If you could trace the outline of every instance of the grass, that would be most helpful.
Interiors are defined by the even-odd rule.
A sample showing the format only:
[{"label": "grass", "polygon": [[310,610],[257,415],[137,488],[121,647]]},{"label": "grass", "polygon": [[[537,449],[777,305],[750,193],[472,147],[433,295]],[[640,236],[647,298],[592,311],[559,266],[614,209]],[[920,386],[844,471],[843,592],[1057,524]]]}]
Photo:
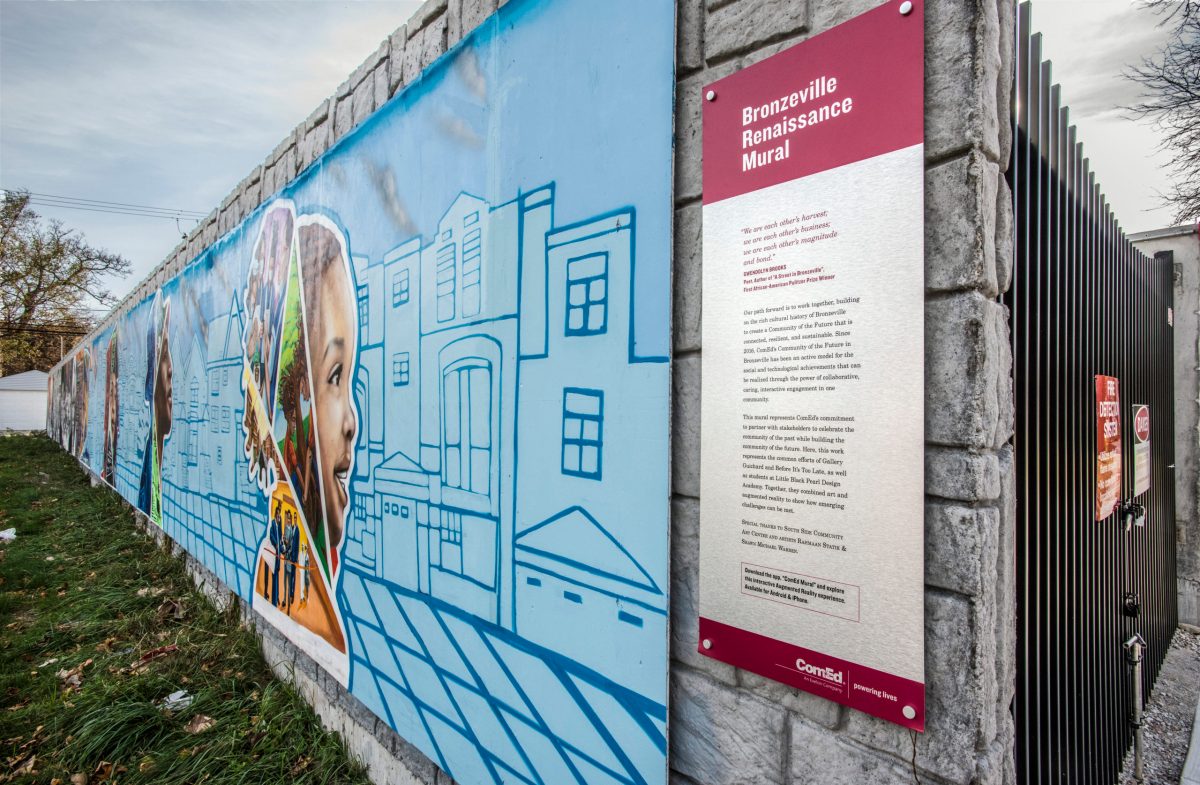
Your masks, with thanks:
[{"label": "grass", "polygon": [[[183,566],[135,527],[128,511],[114,492],[92,488],[75,461],[44,436],[0,437],[0,531],[15,526],[17,539],[0,547],[0,782],[87,785],[103,782],[127,784],[368,783],[362,768],[350,761],[339,740],[323,730],[314,714],[288,685],[273,678],[252,633],[239,627],[237,617],[220,613],[195,589]],[[190,706],[173,711],[160,706],[162,699],[180,689],[194,697]],[[130,667],[148,652],[177,647],[141,667]]]}]

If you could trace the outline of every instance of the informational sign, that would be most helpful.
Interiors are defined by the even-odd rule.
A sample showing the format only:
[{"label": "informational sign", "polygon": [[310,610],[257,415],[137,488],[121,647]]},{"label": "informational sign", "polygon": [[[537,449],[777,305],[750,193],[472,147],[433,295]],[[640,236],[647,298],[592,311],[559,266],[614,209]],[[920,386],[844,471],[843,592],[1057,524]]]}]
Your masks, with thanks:
[{"label": "informational sign", "polygon": [[923,1],[889,3],[703,89],[704,123],[704,347],[699,652],[916,730],[924,728],[923,547]]},{"label": "informational sign", "polygon": [[1119,381],[1116,377],[1097,375],[1095,379],[1097,439],[1096,444],[1096,521],[1103,520],[1113,513],[1120,500],[1122,471]]},{"label": "informational sign", "polygon": [[1150,431],[1150,407],[1146,405],[1135,405],[1133,409],[1134,457],[1134,496],[1141,495],[1150,489],[1151,452]]}]

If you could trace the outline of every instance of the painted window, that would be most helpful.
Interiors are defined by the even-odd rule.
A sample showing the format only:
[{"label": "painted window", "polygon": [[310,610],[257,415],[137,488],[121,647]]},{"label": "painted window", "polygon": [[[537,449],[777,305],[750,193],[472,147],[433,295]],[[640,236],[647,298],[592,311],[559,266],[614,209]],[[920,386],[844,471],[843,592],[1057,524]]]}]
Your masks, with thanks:
[{"label": "painted window", "polygon": [[404,386],[409,384],[410,380],[410,352],[398,352],[393,354],[392,363],[392,377],[394,386]]},{"label": "painted window", "polygon": [[606,333],[607,327],[608,273],[608,253],[595,253],[584,256],[569,259],[567,263],[567,286],[566,335],[594,335]]},{"label": "painted window", "polygon": [[365,335],[367,330],[369,310],[368,301],[369,291],[367,285],[359,285],[357,289],[358,322],[360,335]]},{"label": "painted window", "polygon": [[[481,230],[477,227],[466,231],[463,238],[462,271],[462,314],[465,318],[479,315],[481,308]],[[477,222],[477,213],[473,213],[476,217]]]},{"label": "painted window", "polygon": [[394,273],[392,280],[392,303],[393,307],[398,307],[408,302],[410,297],[410,276],[408,267]]},{"label": "painted window", "polygon": [[437,251],[436,260],[436,289],[437,319],[439,323],[454,320],[456,310],[456,246],[452,242],[444,245]]},{"label": "painted window", "polygon": [[599,480],[602,476],[603,391],[567,387],[564,391],[561,470],[566,475]]},{"label": "painted window", "polygon": [[492,456],[492,366],[487,360],[470,356],[449,365],[443,373],[442,382],[443,442],[443,481],[446,486],[484,495],[490,494]]}]

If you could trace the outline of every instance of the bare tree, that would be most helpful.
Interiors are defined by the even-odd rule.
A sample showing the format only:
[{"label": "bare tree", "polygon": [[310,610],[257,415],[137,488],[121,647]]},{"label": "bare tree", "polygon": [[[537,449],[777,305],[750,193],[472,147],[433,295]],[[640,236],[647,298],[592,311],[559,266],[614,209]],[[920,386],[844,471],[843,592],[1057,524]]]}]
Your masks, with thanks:
[{"label": "bare tree", "polygon": [[0,207],[0,368],[9,373],[36,368],[46,370],[59,359],[59,345],[70,346],[89,329],[91,322],[85,303],[113,304],[117,300],[102,286],[106,276],[128,274],[131,264],[120,256],[88,245],[82,236],[55,220],[45,221],[31,209],[29,193],[20,191],[6,191]]},{"label": "bare tree", "polygon": [[1161,146],[1172,155],[1170,166],[1174,182],[1164,199],[1175,208],[1175,220],[1182,222],[1200,218],[1200,0],[1145,0],[1145,6],[1161,15],[1160,25],[1171,26],[1173,30],[1165,50],[1158,56],[1144,59],[1140,66],[1131,70],[1128,76],[1143,87],[1141,101],[1131,108],[1137,116],[1154,119],[1165,133]]}]

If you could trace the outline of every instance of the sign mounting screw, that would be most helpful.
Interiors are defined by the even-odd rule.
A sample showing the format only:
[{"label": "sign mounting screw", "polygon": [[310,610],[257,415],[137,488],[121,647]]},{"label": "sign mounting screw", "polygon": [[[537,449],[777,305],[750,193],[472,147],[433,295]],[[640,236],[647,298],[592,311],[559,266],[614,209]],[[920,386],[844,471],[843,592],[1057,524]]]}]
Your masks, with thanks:
[{"label": "sign mounting screw", "polygon": [[709,639],[705,639],[701,642],[704,649],[708,650],[712,648],[712,641]]},{"label": "sign mounting screw", "polygon": [[716,100],[716,92],[713,90],[708,90],[706,94],[706,98],[709,102]]},{"label": "sign mounting screw", "polygon": [[901,4],[899,8],[900,14],[906,16],[911,13],[913,6],[911,0],[905,0]]},{"label": "sign mounting screw", "polygon": [[917,713],[914,707],[910,705],[905,705],[902,710],[902,714],[906,719],[911,720],[915,719]]}]

